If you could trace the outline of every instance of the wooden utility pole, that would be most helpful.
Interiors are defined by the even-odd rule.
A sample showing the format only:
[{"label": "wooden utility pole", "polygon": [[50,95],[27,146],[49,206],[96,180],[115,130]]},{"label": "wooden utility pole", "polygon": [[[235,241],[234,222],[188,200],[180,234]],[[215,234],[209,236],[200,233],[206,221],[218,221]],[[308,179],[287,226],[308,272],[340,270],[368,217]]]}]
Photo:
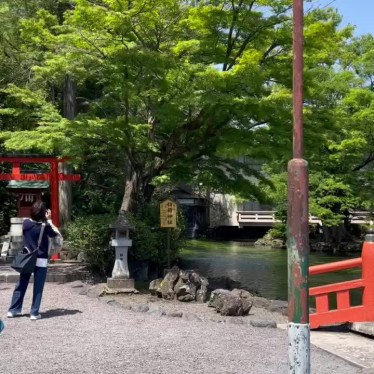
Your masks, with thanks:
[{"label": "wooden utility pole", "polygon": [[308,291],[309,250],[308,207],[308,164],[303,158],[303,0],[293,0],[293,158],[288,164],[288,238],[287,242],[288,256],[288,326],[289,348],[288,354],[289,358],[289,373],[296,374],[310,374],[310,337]]}]

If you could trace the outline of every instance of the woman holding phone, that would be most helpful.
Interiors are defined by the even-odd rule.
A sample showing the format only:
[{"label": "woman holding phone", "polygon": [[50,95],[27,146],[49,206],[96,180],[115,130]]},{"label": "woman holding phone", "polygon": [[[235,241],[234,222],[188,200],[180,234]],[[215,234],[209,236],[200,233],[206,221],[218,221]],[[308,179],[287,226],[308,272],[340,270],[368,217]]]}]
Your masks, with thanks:
[{"label": "woman holding phone", "polygon": [[[30,219],[25,219],[23,223],[23,229],[24,245],[32,251],[38,248],[38,241],[41,234],[41,240],[38,252],[38,256],[34,272],[33,295],[30,316],[30,320],[37,320],[41,318],[39,311],[45,282],[47,273],[49,243],[49,239],[58,236],[63,240],[60,233],[50,220],[51,216],[51,211],[46,209],[45,203],[41,201],[37,201],[33,205],[31,209]],[[24,297],[31,277],[31,273],[27,274],[20,274],[20,278],[15,287],[9,309],[7,315],[8,319],[22,314],[22,309]]]}]

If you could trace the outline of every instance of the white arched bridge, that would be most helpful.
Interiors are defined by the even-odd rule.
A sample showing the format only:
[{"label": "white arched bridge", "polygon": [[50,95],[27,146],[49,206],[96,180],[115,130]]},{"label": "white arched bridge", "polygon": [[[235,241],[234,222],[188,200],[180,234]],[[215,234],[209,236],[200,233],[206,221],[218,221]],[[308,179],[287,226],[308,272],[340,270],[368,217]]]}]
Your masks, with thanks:
[{"label": "white arched bridge", "polygon": [[[237,211],[237,217],[238,223],[240,228],[246,226],[257,226],[262,227],[272,226],[280,221],[275,218],[275,211]],[[365,211],[354,211],[356,212],[351,212],[349,217],[351,224],[369,224],[371,220],[373,220],[371,212]],[[322,222],[320,218],[310,215],[309,216],[309,224],[317,224],[322,226]]]}]

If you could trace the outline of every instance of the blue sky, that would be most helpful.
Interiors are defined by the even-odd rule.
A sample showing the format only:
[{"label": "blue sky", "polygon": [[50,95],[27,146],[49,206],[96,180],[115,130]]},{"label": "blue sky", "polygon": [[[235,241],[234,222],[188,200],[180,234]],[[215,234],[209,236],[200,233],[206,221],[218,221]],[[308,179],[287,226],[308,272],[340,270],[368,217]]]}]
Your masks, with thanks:
[{"label": "blue sky", "polygon": [[339,12],[343,17],[343,25],[350,24],[355,25],[356,27],[355,35],[357,36],[363,34],[370,33],[374,34],[374,0],[334,0],[336,1],[328,0],[320,0],[319,2],[321,7],[330,3],[331,3],[331,7],[337,8]]}]

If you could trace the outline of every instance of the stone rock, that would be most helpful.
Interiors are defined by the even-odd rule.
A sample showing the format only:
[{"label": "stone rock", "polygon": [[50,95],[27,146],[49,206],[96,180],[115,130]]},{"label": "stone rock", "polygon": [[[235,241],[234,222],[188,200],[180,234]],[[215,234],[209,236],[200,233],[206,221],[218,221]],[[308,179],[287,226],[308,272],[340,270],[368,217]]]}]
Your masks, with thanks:
[{"label": "stone rock", "polygon": [[131,310],[132,308],[132,304],[120,304],[122,309],[127,310]]},{"label": "stone rock", "polygon": [[108,305],[118,307],[123,309],[123,305],[117,301],[113,299],[110,299],[105,302],[108,304]]},{"label": "stone rock", "polygon": [[188,321],[201,321],[202,319],[198,316],[194,314],[190,313],[183,313],[183,314],[182,318]]},{"label": "stone rock", "polygon": [[[223,289],[219,289],[212,292],[209,302],[208,306],[215,308],[217,312],[224,316],[239,316],[248,315],[250,310],[252,306],[252,302],[251,295],[248,291],[240,290],[231,291]],[[243,291],[243,297],[241,296]]]},{"label": "stone rock", "polygon": [[208,293],[208,287],[209,283],[207,278],[202,277],[196,272],[192,270],[180,270],[176,265],[165,275],[164,279],[156,279],[151,282],[149,288],[152,295],[156,295],[170,301],[175,298],[180,301],[187,302],[191,301],[206,302]]},{"label": "stone rock", "polygon": [[175,266],[173,266],[170,270],[165,277],[165,278],[169,279],[171,283],[173,283],[174,286],[179,277],[180,271],[179,267]]},{"label": "stone rock", "polygon": [[178,280],[174,288],[178,301],[194,301],[196,298],[196,294],[197,288],[201,283],[198,274],[190,271],[180,271],[180,275]]},{"label": "stone rock", "polygon": [[84,283],[82,281],[78,280],[79,281],[76,281],[69,283],[70,287],[74,289],[76,288],[80,288],[84,287]]},{"label": "stone rock", "polygon": [[205,303],[207,300],[208,291],[207,287],[202,285],[200,289],[197,290],[196,295],[196,301],[199,303]]},{"label": "stone rock", "polygon": [[261,297],[255,296],[252,301],[253,301],[253,305],[254,307],[268,309],[271,302],[271,301],[265,298]]},{"label": "stone rock", "polygon": [[87,296],[89,297],[96,298],[101,296],[104,295],[105,291],[105,289],[106,285],[105,285],[100,284],[95,286],[89,287],[86,293]]},{"label": "stone rock", "polygon": [[269,328],[276,328],[277,326],[276,322],[272,320],[250,320],[250,325],[254,326],[252,327]]},{"label": "stone rock", "polygon": [[208,279],[202,276],[200,276],[201,287],[203,287],[203,286],[207,288],[209,286],[209,282]]},{"label": "stone rock", "polygon": [[149,306],[146,304],[135,304],[131,306],[131,310],[135,311],[136,312],[140,312],[144,313],[149,311]]},{"label": "stone rock", "polygon": [[227,294],[227,295],[231,293],[229,290],[225,289],[217,289],[212,292],[208,303],[208,307],[210,307],[217,308],[220,304],[221,303],[220,299],[220,295],[223,294]]},{"label": "stone rock", "polygon": [[226,316],[239,316],[244,315],[243,308],[242,300],[237,296],[230,294],[232,295],[227,295],[223,298],[222,299],[222,294],[220,297],[222,301],[221,305],[217,309],[220,313],[221,315]]},{"label": "stone rock", "polygon": [[79,291],[79,295],[84,295],[85,297],[88,293],[88,291],[90,287],[87,286],[85,287]]},{"label": "stone rock", "polygon": [[161,308],[158,307],[154,308],[150,308],[148,312],[148,314],[152,315],[156,317],[161,317],[166,315],[166,312]]},{"label": "stone rock", "polygon": [[166,313],[166,315],[167,317],[180,318],[184,315],[183,314],[182,312],[170,312]]},{"label": "stone rock", "polygon": [[196,298],[196,286],[193,284],[185,284],[181,286],[175,291],[176,293],[177,299],[180,301],[194,301]]},{"label": "stone rock", "polygon": [[279,313],[285,316],[289,315],[288,314],[288,302],[280,300],[272,300],[270,303],[269,308],[268,306],[269,311]]},{"label": "stone rock", "polygon": [[158,278],[150,282],[149,288],[150,294],[154,296],[158,295],[158,290],[160,289],[161,281],[162,283],[162,278]]},{"label": "stone rock", "polygon": [[194,271],[191,271],[189,277],[189,282],[195,285],[196,289],[197,288],[201,287],[201,278],[199,274]]},{"label": "stone rock", "polygon": [[77,261],[81,262],[85,262],[86,261],[86,257],[84,252],[82,251],[83,252],[79,252],[79,254],[77,256]]},{"label": "stone rock", "polygon": [[160,285],[160,290],[163,298],[167,300],[173,300],[175,296],[175,294],[174,287],[177,282],[179,277],[180,269],[176,266],[174,266],[166,275],[162,281]]},{"label": "stone rock", "polygon": [[240,325],[244,324],[246,323],[242,320],[244,319],[236,318],[231,318],[227,320],[228,323]]},{"label": "stone rock", "polygon": [[[242,303],[242,307],[243,313],[242,315],[248,315],[253,305],[253,297],[248,291],[244,290],[237,290],[241,292],[237,293],[240,298]],[[231,291],[234,292],[235,290]]]},{"label": "stone rock", "polygon": [[285,245],[284,241],[280,239],[276,239],[272,237],[268,232],[267,234],[265,234],[263,238],[258,239],[254,244],[256,246],[269,246],[272,248],[283,248],[286,246]]}]

